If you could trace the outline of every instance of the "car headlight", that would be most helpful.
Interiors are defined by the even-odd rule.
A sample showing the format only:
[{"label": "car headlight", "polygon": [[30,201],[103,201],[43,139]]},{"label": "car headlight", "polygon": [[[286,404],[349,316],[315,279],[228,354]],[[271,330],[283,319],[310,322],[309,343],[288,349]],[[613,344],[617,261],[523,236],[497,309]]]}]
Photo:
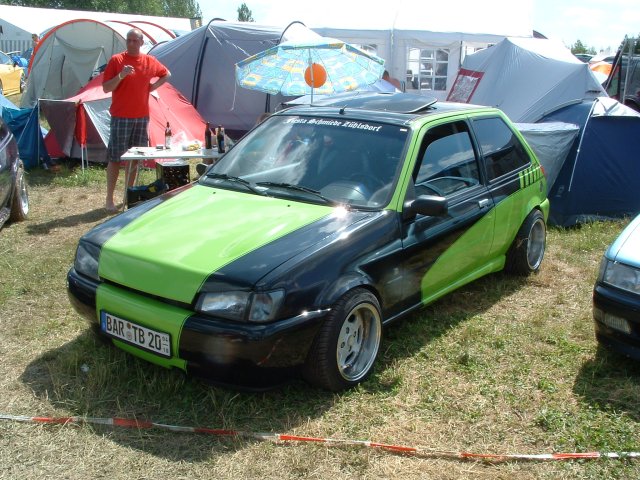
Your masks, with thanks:
[{"label": "car headlight", "polygon": [[238,291],[211,293],[203,293],[199,298],[196,307],[198,311],[211,315],[237,321],[242,321],[246,320],[259,323],[269,321],[273,319],[281,304],[284,298],[284,290],[276,290],[269,292],[263,292],[257,293]]},{"label": "car headlight", "polygon": [[100,250],[98,246],[82,241],[78,245],[74,265],[76,272],[96,280],[99,280],[98,269],[98,262]]},{"label": "car headlight", "polygon": [[640,294],[640,269],[629,266],[613,261],[607,259],[603,259],[600,269],[599,278],[603,282],[616,287],[636,294]]}]

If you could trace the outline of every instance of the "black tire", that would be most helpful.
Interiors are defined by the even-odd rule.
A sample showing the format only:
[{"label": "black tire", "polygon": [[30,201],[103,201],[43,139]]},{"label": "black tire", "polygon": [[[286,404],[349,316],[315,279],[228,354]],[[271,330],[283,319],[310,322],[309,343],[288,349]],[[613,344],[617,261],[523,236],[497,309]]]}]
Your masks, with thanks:
[{"label": "black tire", "polygon": [[543,259],[546,245],[546,226],[543,214],[538,210],[533,210],[526,218],[518,232],[515,239],[508,252],[505,266],[505,270],[511,273],[523,276],[538,272]]},{"label": "black tire", "polygon": [[370,374],[379,350],[382,337],[382,321],[379,303],[376,297],[366,289],[358,288],[347,293],[334,304],[328,317],[316,337],[307,358],[303,373],[306,380],[313,385],[332,391],[340,391],[358,384],[365,380]]},{"label": "black tire", "polygon": [[27,218],[29,211],[29,200],[27,183],[26,183],[24,167],[21,161],[19,161],[16,175],[11,203],[11,209],[9,219],[13,222],[25,220]]}]

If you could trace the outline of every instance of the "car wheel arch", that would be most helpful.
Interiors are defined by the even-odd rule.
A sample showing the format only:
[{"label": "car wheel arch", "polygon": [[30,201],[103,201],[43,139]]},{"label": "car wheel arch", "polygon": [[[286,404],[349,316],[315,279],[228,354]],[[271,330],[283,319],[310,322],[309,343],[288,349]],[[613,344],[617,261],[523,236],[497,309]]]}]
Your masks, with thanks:
[{"label": "car wheel arch", "polygon": [[326,287],[319,295],[317,305],[331,306],[348,292],[357,288],[363,288],[371,292],[377,298],[383,312],[384,310],[382,298],[371,279],[364,274],[352,273],[341,277]]},{"label": "car wheel arch", "polygon": [[[546,233],[547,227],[544,213],[541,208],[535,207],[529,211],[527,215],[523,220],[506,254],[505,267],[505,271],[518,275],[527,275],[538,272],[546,249]],[[531,236],[535,233],[536,237]]]},{"label": "car wheel arch", "polygon": [[17,160],[12,188],[10,214],[9,219],[13,222],[26,220],[29,212],[29,203],[28,186],[25,179],[25,170],[22,160]]},{"label": "car wheel arch", "polygon": [[331,391],[337,392],[354,386],[363,381],[370,375],[376,361],[381,346],[383,324],[381,308],[377,297],[369,288],[358,287],[348,291],[335,301],[334,307],[323,323],[314,339],[302,369],[302,377],[313,385]]}]

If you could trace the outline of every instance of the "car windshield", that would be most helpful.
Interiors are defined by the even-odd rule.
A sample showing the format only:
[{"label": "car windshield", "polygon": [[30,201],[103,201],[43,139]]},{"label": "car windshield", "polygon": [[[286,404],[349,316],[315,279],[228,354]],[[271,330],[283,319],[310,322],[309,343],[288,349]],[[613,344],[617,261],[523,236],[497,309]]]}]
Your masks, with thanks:
[{"label": "car windshield", "polygon": [[404,146],[408,133],[408,128],[395,125],[362,120],[355,121],[342,118],[275,115],[264,122],[242,139],[201,177],[201,184],[287,198],[294,198],[302,201],[324,204],[346,204],[356,207],[379,208],[388,204],[400,169]]}]

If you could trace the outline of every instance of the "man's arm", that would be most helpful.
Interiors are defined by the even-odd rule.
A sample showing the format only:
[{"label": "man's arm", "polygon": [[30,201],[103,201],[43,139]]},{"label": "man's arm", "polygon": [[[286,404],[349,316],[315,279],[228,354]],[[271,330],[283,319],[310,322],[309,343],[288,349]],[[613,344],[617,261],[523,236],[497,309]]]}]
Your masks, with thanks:
[{"label": "man's arm", "polygon": [[114,91],[117,87],[121,81],[123,77],[121,73],[119,73],[119,74],[109,80],[103,82],[102,86],[103,88],[104,93],[108,93]]},{"label": "man's arm", "polygon": [[165,76],[161,77],[155,82],[150,86],[150,92],[151,92],[157,89],[162,85],[168,81],[171,76],[171,72],[167,70],[167,74]]},{"label": "man's arm", "polygon": [[[102,85],[103,87],[103,92],[108,93],[114,91],[122,80],[128,75],[134,73],[134,67],[129,65],[125,65],[120,72],[116,75],[108,80],[104,81]],[[109,69],[109,64],[105,71],[105,75]]]}]

